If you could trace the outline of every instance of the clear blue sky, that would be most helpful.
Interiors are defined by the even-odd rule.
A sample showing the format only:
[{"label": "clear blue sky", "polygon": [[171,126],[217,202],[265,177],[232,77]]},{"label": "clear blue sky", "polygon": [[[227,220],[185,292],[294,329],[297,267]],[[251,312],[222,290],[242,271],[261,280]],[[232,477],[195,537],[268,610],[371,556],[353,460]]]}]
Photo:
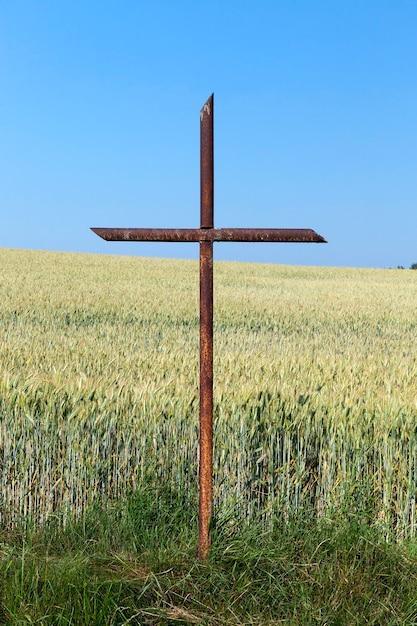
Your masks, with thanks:
[{"label": "clear blue sky", "polygon": [[215,92],[215,226],[313,228],[329,240],[328,245],[296,244],[215,244],[215,258],[295,264],[376,267],[409,266],[417,257],[417,0],[170,0],[23,0],[3,0],[0,4],[0,247],[8,247],[190,258],[198,258],[198,244],[105,243],[89,231],[90,226],[137,227],[197,227],[199,223],[199,110],[209,95]]}]

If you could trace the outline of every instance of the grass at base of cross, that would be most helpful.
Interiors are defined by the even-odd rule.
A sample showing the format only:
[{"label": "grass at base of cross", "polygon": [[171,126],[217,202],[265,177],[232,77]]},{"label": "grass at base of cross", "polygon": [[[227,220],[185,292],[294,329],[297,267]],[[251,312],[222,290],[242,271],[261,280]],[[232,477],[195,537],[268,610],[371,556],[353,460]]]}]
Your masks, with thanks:
[{"label": "grass at base of cross", "polygon": [[295,626],[313,624],[417,624],[417,541],[411,540],[400,543],[374,524],[366,494],[352,505],[349,501],[327,519],[318,519],[307,511],[286,519],[274,518],[266,531],[264,523],[244,522],[233,513],[214,522],[212,553],[206,563],[196,561],[196,503],[179,494],[149,489],[135,494],[118,504],[107,507],[91,506],[80,519],[69,519],[63,528],[60,518],[53,519],[36,531],[28,521],[9,533],[3,531],[0,542],[0,623],[4,625],[29,624],[80,626],[187,624],[215,625],[284,624]]}]

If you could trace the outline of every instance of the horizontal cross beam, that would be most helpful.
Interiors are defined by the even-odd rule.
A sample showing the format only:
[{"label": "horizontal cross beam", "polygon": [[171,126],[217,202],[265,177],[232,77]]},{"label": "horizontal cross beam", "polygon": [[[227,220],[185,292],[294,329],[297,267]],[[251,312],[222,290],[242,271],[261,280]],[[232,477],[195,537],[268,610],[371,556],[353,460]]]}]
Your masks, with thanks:
[{"label": "horizontal cross beam", "polygon": [[325,239],[313,230],[309,229],[276,229],[236,228],[207,228],[185,229],[121,228],[91,228],[92,231],[105,240],[110,241],[137,241],[182,242],[200,242],[204,241],[213,242],[289,242],[300,243],[304,242],[325,243]]}]

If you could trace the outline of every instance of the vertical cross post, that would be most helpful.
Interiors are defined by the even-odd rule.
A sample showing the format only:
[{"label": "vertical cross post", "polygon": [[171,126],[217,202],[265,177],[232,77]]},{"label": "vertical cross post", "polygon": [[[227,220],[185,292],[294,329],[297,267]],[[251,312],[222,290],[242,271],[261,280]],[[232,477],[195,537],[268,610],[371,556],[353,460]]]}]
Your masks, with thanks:
[{"label": "vertical cross post", "polygon": [[213,422],[213,242],[229,241],[252,242],[324,243],[327,241],[311,229],[268,228],[214,228],[214,162],[213,137],[214,95],[207,100],[200,113],[200,228],[188,229],[116,228],[92,228],[93,232],[108,241],[129,241],[196,242],[200,243],[200,399],[199,476],[199,524],[198,555],[201,560],[208,556],[210,547],[210,525],[212,513]]},{"label": "vertical cross post", "polygon": [[[210,524],[212,512],[212,470],[213,448],[213,242],[201,240],[200,245],[200,434],[199,451],[200,455],[199,470],[199,518],[198,555],[200,559],[205,559],[208,555],[210,544]],[[201,110],[200,116],[200,227],[202,231],[213,229],[214,225],[214,176],[213,123],[213,94]]]}]

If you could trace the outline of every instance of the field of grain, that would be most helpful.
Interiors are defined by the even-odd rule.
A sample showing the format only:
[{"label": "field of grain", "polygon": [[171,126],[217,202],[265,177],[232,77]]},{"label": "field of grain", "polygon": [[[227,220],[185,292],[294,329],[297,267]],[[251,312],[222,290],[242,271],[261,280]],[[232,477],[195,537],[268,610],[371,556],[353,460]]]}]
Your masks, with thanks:
[{"label": "field of grain", "polygon": [[[273,512],[286,516],[301,507],[309,507],[322,517],[343,502],[368,502],[375,522],[385,525],[402,537],[416,534],[417,446],[417,361],[415,343],[417,324],[417,271],[323,268],[217,262],[215,266],[215,515],[220,521],[233,515],[267,517]],[[2,526],[12,525],[22,514],[38,521],[66,510],[81,512],[95,499],[114,500],[130,490],[162,482],[176,490],[196,492],[198,452],[198,262],[103,255],[88,255],[1,249],[0,256],[0,510]]]}]

